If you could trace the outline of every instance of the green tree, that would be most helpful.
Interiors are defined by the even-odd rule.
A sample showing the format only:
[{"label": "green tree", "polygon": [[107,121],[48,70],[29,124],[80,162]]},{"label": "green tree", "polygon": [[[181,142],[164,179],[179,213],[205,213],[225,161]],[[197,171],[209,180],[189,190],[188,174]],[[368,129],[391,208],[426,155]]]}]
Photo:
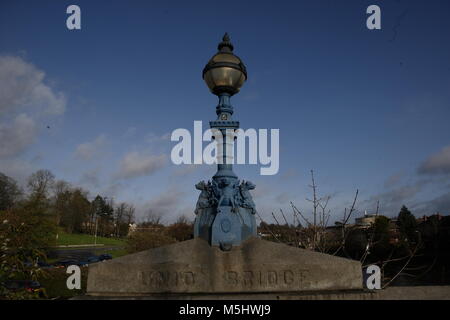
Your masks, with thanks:
[{"label": "green tree", "polygon": [[390,219],[381,215],[376,217],[375,221],[372,227],[373,237],[373,247],[372,252],[377,260],[385,260],[388,256],[390,252],[391,248],[389,240],[390,236],[389,231]]},{"label": "green tree", "polygon": [[92,202],[92,221],[91,225],[93,226],[97,225],[98,234],[105,236],[105,235],[109,235],[114,232],[114,225],[113,227],[114,215],[113,217],[114,209],[112,203],[108,203],[105,199],[98,194]]},{"label": "green tree", "polygon": [[15,180],[7,176],[0,172],[0,211],[9,209],[13,207],[17,202],[22,193]]},{"label": "green tree", "polygon": [[70,233],[82,233],[85,229],[86,223],[88,219],[91,208],[91,204],[87,198],[87,192],[79,188],[75,188],[77,189],[68,190],[61,194],[60,193],[59,199],[64,203],[60,203],[59,210],[62,209],[60,225],[65,228],[66,231]]},{"label": "green tree", "polygon": [[399,213],[397,220],[397,225],[399,229],[400,234],[404,242],[417,242],[418,238],[417,227],[417,223],[416,219],[413,214],[409,211],[407,207],[403,205]]},{"label": "green tree", "polygon": [[36,264],[38,260],[44,261],[46,258],[47,249],[51,246],[55,244],[56,227],[54,221],[42,215],[40,206],[36,206],[36,202],[32,202],[28,201],[19,207],[4,211],[0,211],[0,282],[3,280],[16,278],[35,279],[41,271]]}]

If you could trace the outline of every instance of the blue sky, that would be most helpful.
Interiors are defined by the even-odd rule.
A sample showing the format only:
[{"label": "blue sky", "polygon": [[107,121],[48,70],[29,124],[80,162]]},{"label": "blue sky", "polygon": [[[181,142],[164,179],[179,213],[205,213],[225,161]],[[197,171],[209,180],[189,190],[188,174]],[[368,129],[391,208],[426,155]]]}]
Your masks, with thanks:
[{"label": "blue sky", "polygon": [[[417,215],[450,211],[450,57],[448,1],[228,1],[225,8],[223,1],[4,1],[0,6],[0,171],[23,183],[27,175],[40,168],[50,169],[58,178],[97,193],[136,205],[139,216],[150,207],[168,222],[183,214],[192,218],[198,192],[193,184],[214,175],[215,168],[207,166],[176,166],[170,163],[170,150],[175,144],[166,137],[177,128],[193,129],[193,120],[209,121],[215,118],[216,97],[210,94],[201,77],[203,67],[214,53],[225,31],[230,34],[236,52],[247,66],[249,77],[240,93],[232,98],[235,116],[243,128],[280,128],[280,172],[274,176],[259,176],[259,165],[239,165],[234,170],[241,178],[253,181],[257,186],[254,195],[261,216],[270,220],[271,212],[282,208],[288,211],[290,200],[310,215],[311,205],[304,199],[311,197],[309,171],[314,168],[320,195],[332,195],[329,206],[333,220],[341,218],[345,207],[349,206],[356,188],[360,190],[357,215],[374,210],[376,201],[380,200],[380,211],[389,216],[396,215],[404,203]],[[82,11],[82,30],[71,31],[66,28],[66,7],[76,3]],[[381,6],[382,30],[368,30],[366,9],[371,3]]]}]

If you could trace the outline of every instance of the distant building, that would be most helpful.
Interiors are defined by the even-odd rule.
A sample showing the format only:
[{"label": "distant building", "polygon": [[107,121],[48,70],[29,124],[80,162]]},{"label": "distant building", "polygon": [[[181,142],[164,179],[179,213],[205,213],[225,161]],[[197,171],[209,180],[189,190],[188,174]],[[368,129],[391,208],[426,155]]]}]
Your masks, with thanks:
[{"label": "distant building", "polygon": [[157,232],[163,232],[165,228],[163,225],[157,224],[153,225],[149,224],[145,225],[139,224],[139,225],[135,223],[131,223],[128,227],[128,236],[138,231],[143,231],[159,233]]},{"label": "distant building", "polygon": [[445,216],[440,214],[439,211],[438,213],[428,216],[425,215],[421,218],[416,219],[418,223],[426,222],[427,221],[431,218],[432,219],[436,219],[437,221],[441,221]]},{"label": "distant building", "polygon": [[364,216],[357,218],[355,218],[355,221],[356,227],[363,228],[367,228],[374,224],[378,214],[367,214],[367,210],[364,215]]},{"label": "distant building", "polygon": [[128,235],[129,236],[137,230],[137,224],[135,223],[131,223],[133,224],[129,224]]}]

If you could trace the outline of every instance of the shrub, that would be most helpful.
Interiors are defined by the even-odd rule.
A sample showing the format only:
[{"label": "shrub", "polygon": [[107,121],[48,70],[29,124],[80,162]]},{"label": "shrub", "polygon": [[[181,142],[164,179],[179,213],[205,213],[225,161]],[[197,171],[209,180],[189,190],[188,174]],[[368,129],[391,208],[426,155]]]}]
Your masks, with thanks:
[{"label": "shrub", "polygon": [[[37,280],[38,277],[45,277],[45,272],[37,266],[38,261],[46,261],[46,252],[49,246],[54,245],[55,241],[56,228],[53,221],[34,203],[29,203],[23,206],[4,211],[0,211],[0,283],[10,279],[16,279]],[[13,293],[9,292],[4,288],[0,288],[0,295],[7,299],[27,299],[36,298],[36,295],[26,293]]]},{"label": "shrub", "polygon": [[132,253],[146,250],[166,245],[171,244],[176,242],[176,240],[168,235],[164,232],[159,232],[151,230],[144,230],[140,231],[137,231],[131,234],[127,242],[126,249],[128,253]]},{"label": "shrub", "polygon": [[183,222],[178,222],[171,225],[167,228],[167,232],[169,236],[177,240],[178,241],[183,241],[188,240],[193,238],[193,225],[189,223]]}]

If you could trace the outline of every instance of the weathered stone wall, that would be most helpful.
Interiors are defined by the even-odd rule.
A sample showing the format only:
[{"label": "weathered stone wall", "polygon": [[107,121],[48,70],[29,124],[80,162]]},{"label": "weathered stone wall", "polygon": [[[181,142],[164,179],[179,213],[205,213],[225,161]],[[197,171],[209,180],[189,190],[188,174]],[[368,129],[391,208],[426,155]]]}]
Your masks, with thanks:
[{"label": "weathered stone wall", "polygon": [[91,295],[136,295],[160,293],[233,293],[287,292],[362,289],[362,274],[360,262],[292,247],[286,245],[253,238],[227,252],[222,251],[216,247],[212,247],[204,240],[198,238],[187,241],[130,255],[89,266],[88,285],[87,292]]}]

